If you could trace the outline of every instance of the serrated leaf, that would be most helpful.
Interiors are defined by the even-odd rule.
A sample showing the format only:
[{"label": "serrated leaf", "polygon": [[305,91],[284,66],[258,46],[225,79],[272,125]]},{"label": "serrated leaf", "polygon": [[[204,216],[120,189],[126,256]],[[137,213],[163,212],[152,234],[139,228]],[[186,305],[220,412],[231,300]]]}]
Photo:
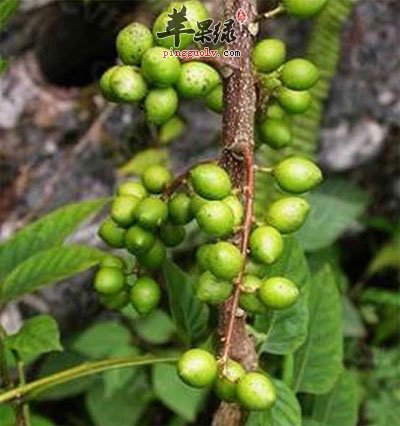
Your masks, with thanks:
[{"label": "serrated leaf", "polygon": [[342,370],[343,341],[341,315],[341,303],[337,285],[330,267],[326,266],[318,273],[312,277],[309,294],[309,319],[307,339],[295,354],[294,365],[294,382],[293,389],[297,392],[305,392],[315,394],[322,394],[328,392],[336,382]]},{"label": "serrated leaf", "polygon": [[106,205],[107,199],[97,199],[68,205],[48,214],[37,221],[25,227],[8,240],[0,244],[0,281],[4,279],[16,266],[32,255],[44,250],[60,245],[68,235],[74,232],[77,227],[86,219],[91,215]]},{"label": "serrated leaf", "polygon": [[16,334],[10,335],[5,338],[5,345],[8,349],[16,351],[23,360],[35,357],[51,351],[61,351],[62,347],[60,343],[60,336],[58,326],[55,320],[51,317],[47,315],[40,315],[25,321],[20,329]]},{"label": "serrated leaf", "polygon": [[204,400],[207,391],[192,388],[183,383],[179,376],[178,377],[176,366],[165,364],[153,365],[152,374],[153,388],[158,398],[171,410],[189,422],[194,422]]},{"label": "serrated leaf", "polygon": [[168,149],[161,149],[151,148],[146,150],[142,151],[137,154],[129,161],[117,170],[119,173],[125,175],[140,175],[149,167],[153,165],[160,164],[166,164],[168,160]]},{"label": "serrated leaf", "polygon": [[331,245],[335,241],[341,236],[344,232],[361,214],[366,208],[368,201],[366,193],[357,187],[347,181],[341,180],[328,180],[315,190],[308,196],[308,200],[311,206],[311,211],[304,225],[296,235],[306,251],[315,251]]},{"label": "serrated leaf", "polygon": [[178,332],[183,341],[188,344],[197,341],[205,336],[207,330],[209,315],[209,310],[207,306],[199,301],[195,294],[195,286],[194,279],[190,276],[182,271],[178,266],[171,262],[166,262],[164,269],[164,274],[167,285],[170,306],[173,319]]},{"label": "serrated leaf", "polygon": [[17,298],[27,293],[33,292],[47,285],[55,283],[84,271],[95,265],[104,255],[102,251],[87,246],[71,245],[57,247],[37,253],[18,265],[7,277],[0,287],[1,293],[0,299],[4,301],[9,301]]},{"label": "serrated leaf", "polygon": [[274,380],[277,392],[277,401],[271,409],[258,412],[256,411],[251,413],[246,423],[246,426],[302,426],[301,410],[300,405],[293,391],[286,386],[282,381]]}]

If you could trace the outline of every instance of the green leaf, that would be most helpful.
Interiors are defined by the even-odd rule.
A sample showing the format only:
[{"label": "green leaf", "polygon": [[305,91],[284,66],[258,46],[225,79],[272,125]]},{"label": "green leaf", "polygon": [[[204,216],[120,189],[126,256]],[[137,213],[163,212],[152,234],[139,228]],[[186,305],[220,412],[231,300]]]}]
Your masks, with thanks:
[{"label": "green leaf", "polygon": [[6,59],[1,55],[0,56],[0,75],[7,69],[8,63]]},{"label": "green leaf", "polygon": [[[0,405],[0,424],[3,426],[14,426],[19,423],[16,422],[15,413],[11,405],[7,405],[3,404],[4,405]],[[31,412],[30,416],[31,424],[33,426],[54,426],[54,423],[50,420],[44,417]]]},{"label": "green leaf", "polygon": [[388,268],[399,269],[400,267],[400,233],[393,238],[393,240],[383,246],[377,253],[369,265],[366,273],[370,276]]},{"label": "green leaf", "polygon": [[142,151],[137,154],[128,162],[118,169],[118,172],[124,175],[140,175],[149,167],[153,165],[162,164],[166,164],[169,158],[167,149],[151,148],[146,150]]},{"label": "green leaf", "polygon": [[51,351],[61,351],[62,347],[60,343],[60,338],[58,326],[55,320],[51,317],[47,315],[40,315],[24,321],[24,322],[20,330],[15,334],[7,336],[5,340],[5,344],[8,349],[17,351],[20,356],[23,360],[35,357]]},{"label": "green leaf", "polygon": [[150,343],[155,344],[164,344],[168,342],[176,331],[176,328],[170,317],[162,310],[156,310],[143,318],[141,318],[134,322],[135,331],[142,339]]},{"label": "green leaf", "polygon": [[278,397],[276,402],[270,410],[262,411],[255,411],[251,413],[246,423],[246,426],[302,426],[301,409],[299,403],[293,391],[286,386],[282,381],[274,380],[274,383],[276,387]]},{"label": "green leaf", "polygon": [[171,262],[167,262],[164,267],[164,273],[166,281],[169,298],[169,302],[173,318],[179,334],[183,341],[188,344],[197,341],[206,335],[209,315],[209,311],[207,306],[199,301],[195,294],[195,286],[193,278],[182,271],[178,266]]},{"label": "green leaf", "polygon": [[26,261],[28,257],[41,251],[46,250],[61,244],[67,236],[74,232],[78,225],[105,205],[107,201],[106,199],[97,199],[68,205],[49,214],[37,221],[27,226],[18,232],[11,238],[0,245],[0,281],[4,279],[16,266],[22,262]]},{"label": "green leaf", "polygon": [[375,288],[369,288],[364,290],[361,297],[361,301],[376,304],[381,304],[389,306],[400,307],[400,293],[398,292]]},{"label": "green leaf", "polygon": [[359,403],[358,390],[358,386],[354,374],[344,371],[337,382],[328,394],[317,396],[315,399],[312,414],[312,419],[326,426],[356,426],[357,424]]},{"label": "green leaf", "polygon": [[343,322],[343,333],[345,337],[362,338],[366,336],[366,330],[361,318],[361,316],[355,305],[353,303],[348,297],[343,297],[342,300]]},{"label": "green leaf", "polygon": [[183,383],[179,377],[175,366],[164,364],[158,364],[153,366],[152,373],[152,378],[154,391],[159,399],[171,410],[189,422],[194,422],[204,400],[207,391],[192,388]]},{"label": "green leaf", "polygon": [[294,382],[293,389],[297,392],[305,392],[315,394],[322,394],[328,392],[334,384],[342,370],[342,364],[343,342],[341,316],[341,303],[337,285],[330,267],[326,266],[313,277],[310,288],[309,299],[309,314],[308,335],[306,341],[295,354],[294,371]]},{"label": "green leaf", "polygon": [[101,251],[87,246],[72,245],[56,247],[39,253],[30,257],[24,262],[20,263],[7,277],[0,288],[2,293],[0,299],[7,301],[15,299],[27,293],[33,292],[47,285],[55,283],[75,275],[88,269],[95,265],[105,254]]},{"label": "green leaf", "polygon": [[17,9],[19,4],[19,0],[1,0],[0,5],[0,27],[3,27],[10,17],[15,13]]},{"label": "green leaf", "polygon": [[368,203],[368,199],[365,192],[347,181],[341,180],[328,180],[308,196],[311,207],[310,213],[304,225],[297,234],[297,238],[302,244],[306,251],[315,251],[331,245],[334,241],[338,239],[361,214],[365,209]]}]

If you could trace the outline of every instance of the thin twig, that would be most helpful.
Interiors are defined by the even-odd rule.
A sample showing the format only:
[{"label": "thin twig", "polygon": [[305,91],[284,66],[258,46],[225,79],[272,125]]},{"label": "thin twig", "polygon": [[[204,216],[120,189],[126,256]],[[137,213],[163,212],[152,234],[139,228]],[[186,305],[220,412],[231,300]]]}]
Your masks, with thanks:
[{"label": "thin twig", "polygon": [[285,9],[283,5],[280,5],[274,9],[271,10],[271,11],[261,14],[257,16],[256,21],[258,21],[266,19],[270,19],[275,17],[279,15],[285,11]]}]

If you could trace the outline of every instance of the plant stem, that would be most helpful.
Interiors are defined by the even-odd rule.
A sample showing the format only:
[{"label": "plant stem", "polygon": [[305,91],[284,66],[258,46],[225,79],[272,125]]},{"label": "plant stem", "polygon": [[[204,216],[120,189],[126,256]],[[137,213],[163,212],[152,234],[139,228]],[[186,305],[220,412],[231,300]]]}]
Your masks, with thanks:
[{"label": "plant stem", "polygon": [[[31,421],[29,404],[25,402],[21,401],[17,401],[18,412],[17,417],[17,426],[31,426]],[[19,387],[26,385],[26,381],[24,368],[24,364],[17,352],[13,351],[14,356],[17,362],[17,367],[19,382]]]},{"label": "plant stem", "polygon": [[283,382],[290,388],[292,386],[294,369],[294,358],[293,354],[289,354],[284,357],[284,359],[282,377]]},{"label": "plant stem", "polygon": [[260,15],[257,18],[257,20],[270,19],[277,16],[285,11],[285,9],[283,5],[279,5],[279,6],[274,9],[273,9],[270,11]]},{"label": "plant stem", "polygon": [[148,365],[158,363],[173,363],[177,361],[177,357],[166,357],[144,356],[140,357],[136,356],[134,357],[123,357],[91,362],[87,362],[77,366],[31,382],[0,394],[0,403],[9,402],[20,399],[24,399],[35,396],[53,387],[76,379],[95,374],[105,371],[114,369]]}]

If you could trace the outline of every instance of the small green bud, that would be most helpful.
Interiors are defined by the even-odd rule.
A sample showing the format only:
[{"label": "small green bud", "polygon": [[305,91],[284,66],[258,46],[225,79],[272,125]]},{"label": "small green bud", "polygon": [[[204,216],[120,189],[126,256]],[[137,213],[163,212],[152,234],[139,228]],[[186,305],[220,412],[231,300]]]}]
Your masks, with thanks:
[{"label": "small green bud", "polygon": [[244,276],[241,290],[245,293],[254,293],[259,289],[262,284],[262,283],[261,279],[254,275],[252,275],[248,274]]},{"label": "small green bud", "polygon": [[147,192],[143,185],[137,182],[131,181],[128,181],[124,182],[118,187],[117,194],[122,196],[125,195],[132,196],[141,199],[143,199],[147,197]]},{"label": "small green bud", "polygon": [[274,278],[269,278],[264,281],[261,286],[258,293],[259,298],[268,308],[275,309],[284,309],[289,307],[293,305],[297,300],[299,295],[299,291],[296,285],[291,281],[285,278],[281,277],[272,277]]},{"label": "small green bud", "polygon": [[236,389],[238,381],[246,374],[246,371],[241,364],[233,360],[229,359],[224,367],[222,371],[219,375],[215,383],[215,392],[220,399],[226,402],[235,402],[237,398],[236,397]]},{"label": "small green bud", "polygon": [[110,218],[107,218],[102,224],[99,229],[98,234],[101,239],[109,246],[115,248],[124,248],[124,242],[125,230],[122,228]]},{"label": "small green bud", "polygon": [[290,89],[295,90],[303,91],[309,89],[315,85],[319,78],[319,72],[315,65],[309,61],[305,59],[300,58],[296,58],[289,61],[283,66],[281,75],[281,79],[284,85]]},{"label": "small green bud", "polygon": [[152,33],[148,27],[140,23],[134,22],[122,29],[119,33],[116,40],[116,45],[118,54],[124,64],[129,65],[139,65],[142,57],[145,52],[152,47],[154,43]]},{"label": "small green bud", "polygon": [[261,141],[266,144],[275,149],[281,149],[291,144],[292,142],[292,135],[291,130],[289,124],[285,120],[279,119],[269,118],[262,122],[259,126],[259,133]]},{"label": "small green bud", "polygon": [[161,125],[158,136],[159,142],[163,145],[167,145],[176,139],[178,139],[183,133],[185,129],[185,123],[179,116],[175,115],[166,122]]},{"label": "small green bud", "polygon": [[133,286],[130,291],[130,301],[134,308],[139,314],[144,315],[148,314],[150,312],[158,305],[161,298],[161,292],[159,287],[157,283],[152,279],[148,277],[140,277]]},{"label": "small green bud", "polygon": [[283,251],[283,240],[281,234],[275,229],[269,226],[260,226],[251,233],[250,240],[250,244],[251,254],[257,261],[268,264],[272,264],[279,258]]},{"label": "small green bud", "polygon": [[210,93],[221,81],[219,74],[214,68],[209,65],[202,62],[193,61],[182,64],[182,71],[177,85],[177,89],[180,96],[187,98],[196,98],[203,97]]},{"label": "small green bud", "polygon": [[141,201],[137,208],[135,212],[135,216],[140,226],[147,229],[152,229],[161,226],[166,220],[168,216],[168,208],[165,202],[157,198],[152,198],[148,197]]},{"label": "small green bud", "polygon": [[231,280],[238,276],[243,266],[244,259],[241,253],[237,247],[230,243],[221,241],[210,247],[208,259],[208,268],[213,275],[220,279],[227,280]]},{"label": "small green bud", "polygon": [[268,311],[267,310],[266,306],[263,304],[255,293],[241,293],[239,297],[239,306],[244,310],[247,312],[254,314],[264,314]]},{"label": "small green bud", "polygon": [[227,236],[233,232],[234,224],[234,216],[230,207],[221,201],[211,201],[204,204],[196,214],[196,219],[201,230],[208,235],[219,237]]},{"label": "small green bud", "polygon": [[223,302],[230,297],[232,292],[233,288],[232,284],[228,281],[223,281],[219,280],[213,275],[207,271],[200,276],[197,287],[197,295],[198,299],[206,303],[214,305],[219,304]]},{"label": "small green bud", "polygon": [[143,185],[150,193],[157,194],[161,193],[169,186],[173,179],[171,172],[165,167],[160,165],[154,165],[147,168],[141,177]]},{"label": "small green bud", "polygon": [[305,199],[297,197],[286,197],[288,198],[283,198],[272,203],[268,209],[267,214],[267,220],[269,224],[284,234],[295,232],[304,224],[310,209],[308,202]]},{"label": "small green bud", "polygon": [[133,226],[126,231],[125,238],[125,245],[129,252],[135,255],[142,255],[148,252],[153,246],[155,242],[155,238],[152,232],[149,231],[138,226]]},{"label": "small green bud", "polygon": [[190,197],[184,193],[175,194],[168,204],[169,214],[169,218],[172,223],[176,225],[185,225],[193,219],[193,215],[190,207],[191,201]]},{"label": "small green bud", "polygon": [[125,195],[117,196],[112,203],[111,208],[111,216],[113,220],[121,226],[126,227],[130,226],[134,222],[135,218],[135,212],[140,202],[140,199],[136,197]]},{"label": "small green bud", "polygon": [[138,260],[141,265],[146,268],[152,270],[158,269],[162,266],[165,261],[166,257],[166,251],[165,247],[161,241],[156,240],[152,247],[149,251],[142,255],[138,256]]},{"label": "small green bud", "polygon": [[145,108],[147,121],[157,125],[161,125],[169,120],[176,113],[178,106],[178,98],[177,94],[173,88],[160,88],[156,89],[152,89],[148,94],[145,101]]},{"label": "small green bud", "polygon": [[190,177],[193,188],[197,194],[209,200],[219,200],[228,196],[231,191],[231,181],[229,176],[223,168],[213,163],[208,163],[206,164],[201,164],[193,168],[190,173]]},{"label": "small green bud", "polygon": [[278,100],[280,104],[288,113],[295,114],[300,114],[304,113],[308,110],[311,105],[311,94],[307,91],[294,91],[284,87],[279,91]]},{"label": "small green bud", "polygon": [[144,53],[142,60],[141,68],[143,75],[148,82],[160,87],[168,87],[177,83],[181,73],[181,64],[178,58],[174,56],[169,56],[165,57],[166,51],[160,47],[153,47]]},{"label": "small green bud", "polygon": [[125,266],[125,263],[123,259],[117,256],[111,255],[106,255],[100,262],[100,267],[110,267],[117,268],[123,270],[124,270]]},{"label": "small green bud", "polygon": [[286,51],[285,44],[281,41],[277,39],[266,39],[257,43],[253,51],[252,56],[253,63],[257,71],[264,73],[269,73],[276,70],[278,68],[284,63],[286,56]]}]

